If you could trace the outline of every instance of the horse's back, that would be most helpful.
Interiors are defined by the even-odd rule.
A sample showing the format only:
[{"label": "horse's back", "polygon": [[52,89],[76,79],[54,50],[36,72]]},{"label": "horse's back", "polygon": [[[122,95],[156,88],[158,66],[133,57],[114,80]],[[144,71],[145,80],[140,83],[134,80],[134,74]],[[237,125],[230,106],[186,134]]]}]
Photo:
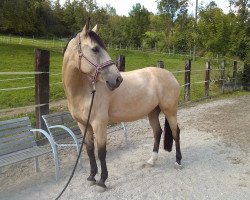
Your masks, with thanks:
[{"label": "horse's back", "polygon": [[122,76],[126,78],[127,77],[140,77],[138,76],[145,78],[149,78],[149,80],[155,79],[158,80],[162,80],[163,84],[165,83],[163,82],[172,82],[172,84],[175,84],[179,86],[179,84],[173,74],[169,71],[165,69],[154,67],[146,67],[144,68],[138,69],[126,72],[121,72]]},{"label": "horse's back", "polygon": [[124,79],[124,85],[125,87],[133,84],[134,85],[144,84],[145,87],[155,90],[160,96],[163,95],[168,96],[168,94],[171,96],[179,96],[179,84],[174,75],[169,71],[165,69],[154,67],[148,67],[140,69],[139,69],[127,72],[122,72],[122,75]]}]

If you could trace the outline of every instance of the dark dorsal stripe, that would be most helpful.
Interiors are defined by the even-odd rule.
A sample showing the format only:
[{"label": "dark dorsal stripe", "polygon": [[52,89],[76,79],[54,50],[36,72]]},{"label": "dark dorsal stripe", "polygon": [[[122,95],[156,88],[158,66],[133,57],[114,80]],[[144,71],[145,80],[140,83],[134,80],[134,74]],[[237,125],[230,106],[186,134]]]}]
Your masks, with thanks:
[{"label": "dark dorsal stripe", "polygon": [[[91,39],[92,40],[93,40],[101,47],[106,50],[107,50],[107,49],[101,38],[93,31],[89,31],[88,34],[88,35]],[[63,57],[70,41],[75,38],[77,34],[74,34],[74,35],[70,37],[66,45],[63,50]]]}]

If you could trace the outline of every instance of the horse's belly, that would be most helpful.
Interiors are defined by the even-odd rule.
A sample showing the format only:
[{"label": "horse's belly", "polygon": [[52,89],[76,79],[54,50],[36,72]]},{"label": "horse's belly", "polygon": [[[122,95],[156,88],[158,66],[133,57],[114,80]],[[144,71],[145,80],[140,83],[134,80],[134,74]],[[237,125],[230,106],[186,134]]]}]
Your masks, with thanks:
[{"label": "horse's belly", "polygon": [[147,102],[143,101],[134,101],[134,102],[129,104],[125,103],[120,105],[114,105],[110,107],[109,112],[109,117],[110,121],[115,122],[123,122],[134,121],[142,118],[148,115],[158,104],[159,103],[154,100],[152,98],[152,100]]}]

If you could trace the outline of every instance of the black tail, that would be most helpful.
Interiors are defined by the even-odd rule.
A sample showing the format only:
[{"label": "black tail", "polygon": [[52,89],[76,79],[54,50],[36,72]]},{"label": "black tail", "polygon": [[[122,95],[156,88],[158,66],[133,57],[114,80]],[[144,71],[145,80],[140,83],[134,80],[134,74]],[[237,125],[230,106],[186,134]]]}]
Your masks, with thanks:
[{"label": "black tail", "polygon": [[165,118],[165,122],[164,131],[165,135],[164,133],[164,149],[167,151],[171,152],[173,144],[173,138],[172,131],[169,125],[169,123],[167,119],[168,118]]}]

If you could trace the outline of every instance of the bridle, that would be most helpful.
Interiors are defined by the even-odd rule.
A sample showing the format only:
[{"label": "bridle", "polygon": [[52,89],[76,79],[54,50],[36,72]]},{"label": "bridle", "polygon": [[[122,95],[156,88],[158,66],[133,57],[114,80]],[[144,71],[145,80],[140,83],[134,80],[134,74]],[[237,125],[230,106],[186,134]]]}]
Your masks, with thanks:
[{"label": "bridle", "polygon": [[97,77],[100,72],[105,68],[111,65],[115,64],[115,62],[111,60],[109,60],[99,65],[100,64],[96,64],[87,58],[83,53],[81,45],[81,41],[80,32],[78,35],[79,40],[78,43],[78,50],[79,60],[78,64],[79,63],[78,67],[81,72],[81,61],[83,57],[87,62],[89,62],[91,66],[95,68],[95,72],[94,75],[90,74],[87,74],[88,77],[92,84],[96,83],[97,81]]}]

